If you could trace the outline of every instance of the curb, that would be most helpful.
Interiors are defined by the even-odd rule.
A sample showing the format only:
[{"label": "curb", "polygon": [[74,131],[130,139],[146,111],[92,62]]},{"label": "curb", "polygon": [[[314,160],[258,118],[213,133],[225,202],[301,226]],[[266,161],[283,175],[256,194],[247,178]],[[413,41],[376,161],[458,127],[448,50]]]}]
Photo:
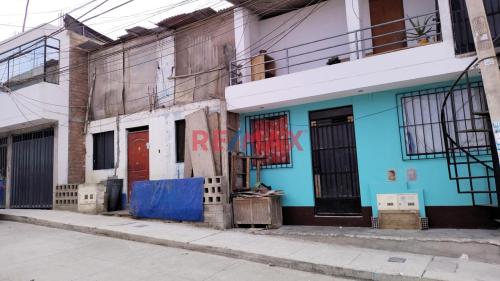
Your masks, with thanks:
[{"label": "curb", "polygon": [[[432,238],[410,237],[399,237],[379,235],[348,234],[340,233],[339,234],[325,235],[320,234],[319,236],[327,238],[351,238],[371,240],[377,240],[394,241],[398,242],[403,241],[428,242],[445,242],[461,244],[475,244],[493,246],[500,247],[500,241],[495,240],[481,239],[459,238],[454,239],[452,238]],[[299,236],[306,237],[310,236],[313,237],[316,235],[305,234],[301,232],[292,232],[285,234],[278,234],[260,233],[256,231],[249,232],[256,235],[263,235],[274,236],[274,235],[286,237],[287,236]]]},{"label": "curb", "polygon": [[200,245],[189,243],[157,238],[141,235],[125,233],[117,231],[85,226],[80,226],[21,216],[5,214],[0,214],[0,220],[12,221],[65,230],[126,240],[163,246],[188,250],[198,252],[245,260],[253,262],[307,272],[339,277],[352,278],[366,280],[405,281],[439,281],[441,280],[393,274],[379,273],[366,271],[312,263],[283,258],[279,258],[260,254],[256,254],[225,248]]}]

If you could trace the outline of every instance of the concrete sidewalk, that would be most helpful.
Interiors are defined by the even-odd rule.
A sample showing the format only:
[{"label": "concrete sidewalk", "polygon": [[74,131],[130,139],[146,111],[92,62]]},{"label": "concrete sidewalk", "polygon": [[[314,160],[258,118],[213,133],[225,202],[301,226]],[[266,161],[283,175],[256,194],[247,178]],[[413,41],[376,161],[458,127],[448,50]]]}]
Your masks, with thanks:
[{"label": "concrete sidewalk", "polygon": [[316,273],[360,279],[379,280],[499,280],[500,272],[500,265],[477,262],[466,260],[427,255],[412,254],[401,252],[385,251],[300,240],[290,238],[259,235],[234,231],[218,231],[184,224],[137,220],[126,218],[89,215],[68,212],[47,210],[0,210],[0,219],[22,222],[113,237],[186,249],[231,257]]},{"label": "concrete sidewalk", "polygon": [[236,231],[260,235],[268,235],[322,243],[382,250],[407,252],[417,254],[457,258],[465,254],[472,261],[500,264],[500,229],[430,229],[425,231],[415,230],[403,230],[375,229],[363,227],[308,226],[285,225],[278,229],[236,229]]}]

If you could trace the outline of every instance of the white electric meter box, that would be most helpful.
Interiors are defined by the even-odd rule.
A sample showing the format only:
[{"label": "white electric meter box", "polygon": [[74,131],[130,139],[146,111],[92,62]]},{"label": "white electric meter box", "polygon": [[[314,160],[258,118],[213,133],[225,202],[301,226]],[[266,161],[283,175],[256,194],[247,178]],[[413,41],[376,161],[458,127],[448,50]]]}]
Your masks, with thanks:
[{"label": "white electric meter box", "polygon": [[377,200],[377,204],[378,210],[419,210],[419,205],[418,194],[409,193],[409,194],[376,194]]},{"label": "white electric meter box", "polygon": [[401,210],[419,210],[419,205],[418,194],[398,194],[398,209]]},{"label": "white electric meter box", "polygon": [[376,195],[377,199],[377,202],[378,210],[398,210],[398,205],[397,201],[398,199],[398,195],[396,194],[378,194]]}]

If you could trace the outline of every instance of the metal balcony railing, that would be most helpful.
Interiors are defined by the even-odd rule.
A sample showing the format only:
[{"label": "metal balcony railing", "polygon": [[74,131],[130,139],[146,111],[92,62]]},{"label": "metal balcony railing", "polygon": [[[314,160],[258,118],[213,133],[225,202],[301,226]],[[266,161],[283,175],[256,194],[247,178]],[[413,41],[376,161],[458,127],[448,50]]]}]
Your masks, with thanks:
[{"label": "metal balcony railing", "polygon": [[258,55],[250,56],[232,61],[230,67],[230,79],[231,85],[239,84],[249,81],[272,77],[318,67],[323,65],[339,63],[348,60],[353,60],[385,52],[403,49],[441,41],[441,31],[438,11],[399,19],[320,39],[268,52],[261,52],[264,57],[259,63],[254,60]]}]

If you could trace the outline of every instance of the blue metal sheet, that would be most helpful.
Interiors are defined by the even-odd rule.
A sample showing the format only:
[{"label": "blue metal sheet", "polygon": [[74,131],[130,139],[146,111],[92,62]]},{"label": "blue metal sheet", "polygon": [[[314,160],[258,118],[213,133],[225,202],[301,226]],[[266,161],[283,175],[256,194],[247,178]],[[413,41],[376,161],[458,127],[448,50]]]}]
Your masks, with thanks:
[{"label": "blue metal sheet", "polygon": [[186,179],[159,180],[155,181],[139,181],[134,183],[130,200],[130,214],[135,217],[140,218],[148,218],[181,221],[203,221],[203,210],[204,178],[190,178]]}]

